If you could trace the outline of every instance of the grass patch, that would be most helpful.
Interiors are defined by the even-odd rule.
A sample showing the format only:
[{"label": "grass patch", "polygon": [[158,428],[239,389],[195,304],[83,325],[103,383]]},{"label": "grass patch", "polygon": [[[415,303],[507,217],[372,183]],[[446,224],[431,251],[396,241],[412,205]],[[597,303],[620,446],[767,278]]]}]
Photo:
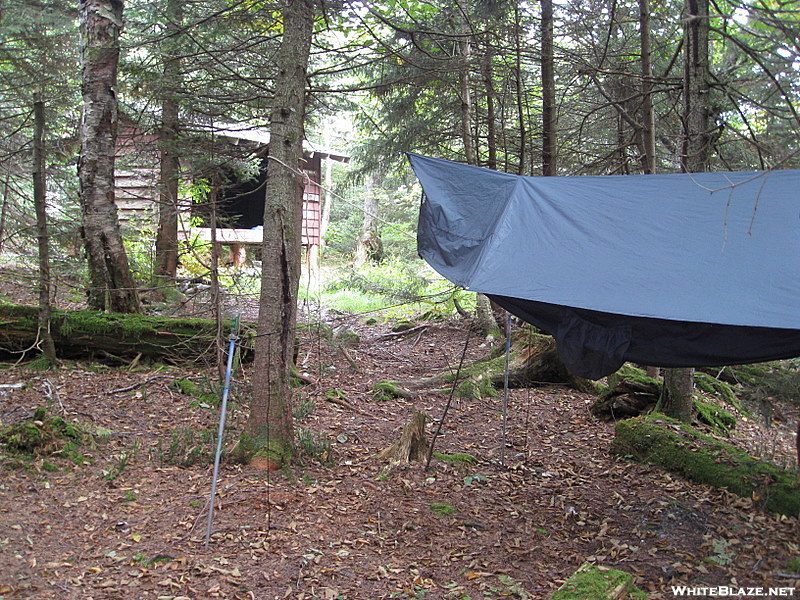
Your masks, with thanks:
[{"label": "grass patch", "polygon": [[215,436],[213,431],[208,429],[197,431],[189,427],[183,426],[172,431],[166,444],[159,438],[156,451],[158,459],[161,465],[166,464],[187,468],[196,464],[210,464],[213,460],[215,450],[214,445]]},{"label": "grass patch", "polygon": [[473,456],[467,453],[461,453],[447,454],[434,452],[433,457],[439,460],[453,464],[467,464],[472,465],[477,464],[478,460]]},{"label": "grass patch", "polygon": [[[584,563],[550,598],[550,600],[598,600],[603,598],[622,597],[638,600],[646,600],[648,596],[633,584],[633,576],[626,572],[595,565],[590,563]],[[628,595],[611,595],[621,589],[627,589]]]},{"label": "grass patch", "polygon": [[456,512],[456,508],[450,504],[440,503],[430,503],[429,507],[431,511],[440,516],[447,516],[452,515]]}]

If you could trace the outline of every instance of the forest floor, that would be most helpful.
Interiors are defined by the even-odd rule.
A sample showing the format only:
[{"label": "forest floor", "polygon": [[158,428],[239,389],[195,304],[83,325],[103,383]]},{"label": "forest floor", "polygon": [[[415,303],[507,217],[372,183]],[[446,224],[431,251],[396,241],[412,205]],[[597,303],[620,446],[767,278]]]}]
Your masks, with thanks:
[{"label": "forest floor", "polygon": [[[399,598],[468,600],[510,598],[546,599],[585,560],[631,572],[651,599],[676,598],[671,586],[779,587],[800,599],[800,521],[760,511],[751,500],[689,482],[609,454],[614,425],[594,419],[588,409],[594,397],[557,386],[510,391],[504,437],[503,399],[454,400],[435,445],[437,453],[468,453],[478,460],[473,464],[434,459],[428,470],[417,462],[385,474],[386,463],[375,455],[393,443],[416,408],[429,416],[429,441],[447,403],[447,393],[423,391],[408,399],[373,400],[372,386],[380,380],[410,380],[457,366],[466,342],[472,359],[488,352],[487,341],[469,335],[461,322],[431,322],[406,334],[394,334],[387,324],[367,325],[355,316],[327,315],[332,325],[358,334],[345,349],[313,326],[302,334],[298,365],[317,382],[296,390],[296,424],[302,431],[298,464],[277,473],[223,462],[210,542],[205,545],[212,448],[219,417],[219,407],[177,391],[174,380],[188,377],[207,387],[217,370],[200,366],[140,366],[119,369],[88,362],[66,362],[56,371],[32,371],[20,366],[0,370],[0,384],[26,384],[0,392],[0,425],[29,420],[38,406],[97,435],[94,443],[78,449],[87,461],[56,454],[27,462],[0,457],[0,599],[116,600],[275,599],[373,600]],[[769,428],[756,418],[742,419],[733,439],[743,447],[784,464],[796,465],[794,426],[797,408],[777,403]],[[247,416],[249,367],[235,373],[225,446],[230,449]]]}]

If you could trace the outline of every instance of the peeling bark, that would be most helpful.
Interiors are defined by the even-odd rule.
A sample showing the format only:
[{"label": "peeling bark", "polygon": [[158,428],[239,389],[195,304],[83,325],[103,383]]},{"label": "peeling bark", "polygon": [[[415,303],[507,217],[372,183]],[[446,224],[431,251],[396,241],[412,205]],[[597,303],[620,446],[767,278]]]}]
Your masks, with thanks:
[{"label": "peeling bark", "polygon": [[122,0],[80,0],[80,13],[83,109],[81,123],[81,149],[78,167],[83,225],[82,232],[89,266],[90,286],[87,299],[92,308],[100,310],[109,309],[116,312],[138,312],[139,304],[136,286],[130,270],[120,231],[115,200],[114,162],[117,130],[117,104],[115,92],[119,54],[119,37],[122,26],[123,4]]}]

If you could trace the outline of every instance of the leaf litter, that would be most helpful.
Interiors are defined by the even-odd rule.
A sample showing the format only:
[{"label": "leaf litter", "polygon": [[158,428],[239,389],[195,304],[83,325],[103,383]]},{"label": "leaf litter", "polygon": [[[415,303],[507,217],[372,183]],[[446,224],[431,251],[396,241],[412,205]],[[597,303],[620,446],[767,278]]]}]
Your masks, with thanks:
[{"label": "leaf litter", "polygon": [[[217,409],[189,398],[170,385],[174,378],[202,378],[215,371],[170,367],[167,372],[139,367],[130,371],[69,362],[58,372],[36,375],[52,386],[48,410],[90,432],[102,432],[84,453],[89,460],[81,465],[59,457],[38,457],[26,463],[3,457],[0,484],[0,598],[79,600],[316,599],[333,600],[546,598],[586,560],[632,573],[651,598],[673,598],[670,585],[800,586],[800,574],[790,568],[800,562],[798,520],[757,511],[752,500],[684,481],[656,469],[614,458],[608,453],[614,426],[594,419],[587,410],[592,397],[557,386],[510,391],[505,449],[503,442],[502,399],[455,400],[436,444],[437,452],[475,456],[476,462],[434,460],[429,471],[416,462],[381,476],[384,465],[374,456],[393,443],[416,408],[429,416],[429,438],[443,412],[447,395],[425,391],[375,402],[373,386],[381,380],[405,381],[456,366],[467,333],[452,323],[430,323],[416,336],[386,336],[390,326],[365,326],[352,321],[362,340],[345,354],[310,332],[303,333],[300,358],[313,383],[297,390],[296,406],[306,403],[296,424],[312,432],[297,466],[279,473],[222,463],[210,546],[203,545],[211,469],[208,453],[218,417]],[[5,371],[3,392],[0,414],[3,425],[23,421],[47,402],[45,387],[22,368]],[[794,442],[788,417],[767,432],[750,420],[743,443],[755,447],[767,433],[773,455],[790,461]],[[230,449],[246,418],[248,369],[236,375],[225,447]],[[487,353],[486,342],[475,339],[468,350],[473,359]],[[337,404],[325,400],[328,391],[337,389],[346,400]]]}]

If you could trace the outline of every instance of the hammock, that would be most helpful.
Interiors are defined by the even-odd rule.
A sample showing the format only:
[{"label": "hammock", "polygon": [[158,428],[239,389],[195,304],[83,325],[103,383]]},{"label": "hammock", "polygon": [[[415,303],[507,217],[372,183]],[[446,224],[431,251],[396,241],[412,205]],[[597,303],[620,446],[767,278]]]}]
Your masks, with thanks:
[{"label": "hammock", "polygon": [[458,286],[488,295],[495,303],[556,338],[560,358],[574,374],[594,380],[614,372],[626,361],[662,367],[724,366],[800,356],[800,170],[622,176],[526,177],[409,153],[409,159],[424,191],[418,230],[418,252],[434,269]]}]

